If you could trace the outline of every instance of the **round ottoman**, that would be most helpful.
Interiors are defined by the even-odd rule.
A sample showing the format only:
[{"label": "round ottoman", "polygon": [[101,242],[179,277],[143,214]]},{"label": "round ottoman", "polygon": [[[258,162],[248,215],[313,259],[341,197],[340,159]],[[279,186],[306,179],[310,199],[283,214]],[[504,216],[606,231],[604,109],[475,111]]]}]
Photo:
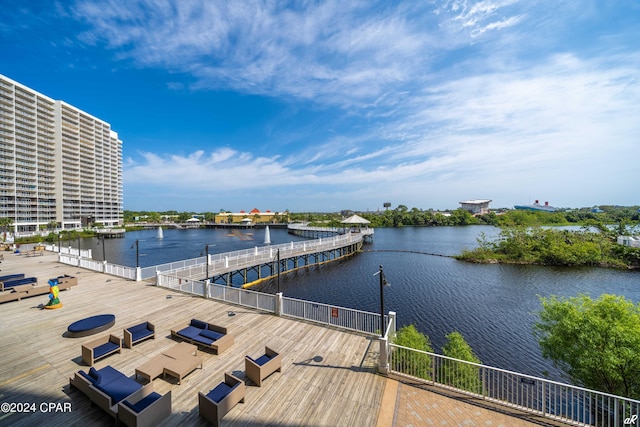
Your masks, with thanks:
[{"label": "round ottoman", "polygon": [[114,325],[115,321],[115,315],[111,314],[102,314],[79,320],[69,325],[67,329],[67,337],[82,337],[98,333],[107,329]]}]

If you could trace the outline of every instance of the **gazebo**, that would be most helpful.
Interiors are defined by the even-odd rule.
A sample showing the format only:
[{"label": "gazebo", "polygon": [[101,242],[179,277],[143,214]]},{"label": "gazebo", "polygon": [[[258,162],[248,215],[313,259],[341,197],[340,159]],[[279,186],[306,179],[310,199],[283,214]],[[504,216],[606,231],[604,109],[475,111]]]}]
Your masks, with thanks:
[{"label": "gazebo", "polygon": [[[369,221],[355,214],[340,222],[345,225],[345,230],[347,226],[351,227],[351,232],[360,232],[361,228],[368,228]],[[355,228],[357,225],[357,231]]]}]

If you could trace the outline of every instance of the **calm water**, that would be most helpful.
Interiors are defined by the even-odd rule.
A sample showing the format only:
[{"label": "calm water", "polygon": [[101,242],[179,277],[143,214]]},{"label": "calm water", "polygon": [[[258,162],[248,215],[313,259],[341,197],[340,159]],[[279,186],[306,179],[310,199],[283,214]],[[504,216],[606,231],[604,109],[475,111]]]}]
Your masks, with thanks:
[{"label": "calm water", "polygon": [[[498,231],[493,227],[471,226],[467,227],[451,227],[376,229],[373,244],[365,244],[363,252],[351,258],[281,276],[281,289],[286,296],[376,312],[380,310],[379,280],[376,274],[379,265],[383,265],[387,280],[392,286],[385,288],[385,311],[397,311],[400,326],[414,323],[418,329],[429,336],[435,350],[439,353],[447,334],[454,331],[462,333],[484,364],[529,374],[561,379],[559,371],[543,358],[532,332],[537,312],[540,308],[539,297],[553,295],[572,296],[585,292],[595,298],[604,293],[622,294],[635,302],[640,301],[640,272],[590,268],[569,268],[505,265],[483,265],[463,263],[450,258],[405,251],[455,255],[465,248],[476,247],[476,237],[482,232],[491,237]],[[139,240],[139,263],[142,267],[201,256],[208,242],[210,254],[264,245],[264,230],[242,230],[239,235],[231,235],[225,230],[198,230],[164,230],[164,239],[158,239],[156,231],[128,232],[125,238],[105,240],[106,254],[108,262],[136,266],[135,240]],[[272,245],[301,239],[282,230],[271,229]],[[95,259],[102,259],[102,247],[99,241],[86,239],[82,244],[83,248],[93,247]],[[275,280],[253,289],[271,293],[276,291]]]}]

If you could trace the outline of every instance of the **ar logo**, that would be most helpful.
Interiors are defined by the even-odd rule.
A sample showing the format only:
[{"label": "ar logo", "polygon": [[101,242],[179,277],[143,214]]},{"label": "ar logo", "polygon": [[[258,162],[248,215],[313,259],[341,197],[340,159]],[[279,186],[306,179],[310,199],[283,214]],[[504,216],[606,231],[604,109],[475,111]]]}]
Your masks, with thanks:
[{"label": "ar logo", "polygon": [[635,424],[638,419],[638,415],[636,414],[635,414],[628,418],[625,418],[624,423],[624,425],[630,425]]}]

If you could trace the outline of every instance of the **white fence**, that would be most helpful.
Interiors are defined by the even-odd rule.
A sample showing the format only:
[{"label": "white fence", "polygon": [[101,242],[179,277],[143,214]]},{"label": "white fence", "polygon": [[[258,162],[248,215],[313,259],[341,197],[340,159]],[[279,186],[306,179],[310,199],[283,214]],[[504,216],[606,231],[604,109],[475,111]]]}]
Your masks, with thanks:
[{"label": "white fence", "polygon": [[282,314],[287,316],[348,330],[366,333],[372,335],[380,335],[380,314],[379,314],[325,304],[284,297],[282,299]]},{"label": "white fence", "polygon": [[599,427],[619,427],[625,425],[640,426],[640,401],[626,398],[488,366],[459,360],[436,354],[400,346],[389,343],[387,352],[390,372],[429,384],[446,388],[478,397],[491,402],[515,408],[551,419],[575,425]]},{"label": "white fence", "polygon": [[158,286],[212,299],[265,311],[283,316],[291,317],[316,323],[371,335],[379,335],[380,321],[380,314],[371,313],[353,309],[284,297],[280,294],[274,295],[257,292],[249,290],[195,280],[187,279],[173,275],[158,272],[156,282]]}]

